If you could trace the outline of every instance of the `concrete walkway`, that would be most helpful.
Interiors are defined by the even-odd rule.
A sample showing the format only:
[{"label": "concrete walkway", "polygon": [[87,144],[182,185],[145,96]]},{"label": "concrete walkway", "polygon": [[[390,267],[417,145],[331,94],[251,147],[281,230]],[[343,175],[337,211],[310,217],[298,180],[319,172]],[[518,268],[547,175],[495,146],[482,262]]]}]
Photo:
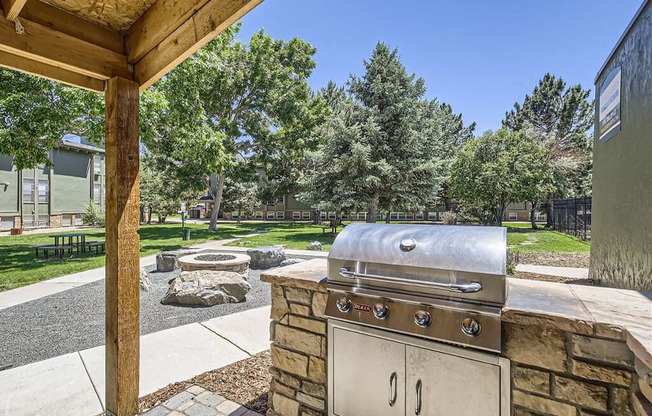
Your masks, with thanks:
[{"label": "concrete walkway", "polygon": [[561,277],[581,279],[588,279],[589,270],[585,268],[558,267],[550,266],[533,265],[523,264],[519,264],[515,267],[517,271],[531,273],[554,276]]},{"label": "concrete walkway", "polygon": [[[186,325],[146,335],[141,337],[140,366],[140,397],[144,396],[172,383],[186,380],[204,372],[223,367],[269,349],[270,306],[267,306],[213,319],[205,322]],[[97,415],[103,411],[105,383],[104,376],[104,346],[101,346],[6,370],[0,372],[0,385],[2,389],[0,396],[0,416],[36,416],[47,415],[88,416]]]}]

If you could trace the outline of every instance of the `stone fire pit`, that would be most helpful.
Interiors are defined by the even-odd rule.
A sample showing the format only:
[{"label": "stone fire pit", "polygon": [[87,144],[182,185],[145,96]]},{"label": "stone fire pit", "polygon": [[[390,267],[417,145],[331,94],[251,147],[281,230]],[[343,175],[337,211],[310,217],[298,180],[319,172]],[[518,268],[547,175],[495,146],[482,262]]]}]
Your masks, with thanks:
[{"label": "stone fire pit", "polygon": [[249,266],[251,259],[249,255],[234,253],[208,253],[205,252],[184,256],[178,259],[182,271],[197,271],[202,270],[221,271],[225,271],[238,273],[246,279],[248,276]]}]

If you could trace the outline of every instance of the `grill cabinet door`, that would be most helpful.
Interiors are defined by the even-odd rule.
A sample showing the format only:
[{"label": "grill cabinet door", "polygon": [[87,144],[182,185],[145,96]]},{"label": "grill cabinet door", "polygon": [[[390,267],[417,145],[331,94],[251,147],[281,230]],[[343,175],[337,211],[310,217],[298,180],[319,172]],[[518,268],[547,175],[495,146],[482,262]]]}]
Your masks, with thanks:
[{"label": "grill cabinet door", "polygon": [[[416,347],[406,346],[406,415],[435,416],[447,415],[464,416],[500,416],[501,371],[499,366],[440,352]],[[418,394],[416,386],[420,379],[420,409],[417,409]]]},{"label": "grill cabinet door", "polygon": [[[337,416],[359,416],[363,415],[386,416],[405,415],[405,345],[403,344],[334,327],[332,340],[333,346],[333,391],[329,394],[333,394],[333,414]],[[389,404],[390,398],[394,400],[393,406]],[[390,387],[390,377],[393,381]]]}]

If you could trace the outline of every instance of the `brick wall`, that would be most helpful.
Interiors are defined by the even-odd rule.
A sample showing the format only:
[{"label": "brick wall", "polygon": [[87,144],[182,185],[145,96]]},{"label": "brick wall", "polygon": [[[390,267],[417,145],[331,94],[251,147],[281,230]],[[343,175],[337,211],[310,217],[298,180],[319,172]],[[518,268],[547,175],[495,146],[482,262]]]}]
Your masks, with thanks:
[{"label": "brick wall", "polygon": [[327,384],[326,367],[326,353],[327,349],[325,309],[327,295],[323,290],[316,291],[277,284],[272,284],[271,341],[272,366],[270,371],[273,377],[270,388],[268,416],[314,416],[326,414],[326,388]]},{"label": "brick wall", "polygon": [[62,216],[60,215],[51,215],[49,218],[49,226],[54,228],[58,228],[62,227]]},{"label": "brick wall", "polygon": [[621,416],[634,415],[634,396],[638,390],[638,378],[635,368],[635,356],[624,341],[600,338],[543,328],[539,326],[527,326],[504,323],[504,356],[510,359],[512,364],[512,407],[514,416],[554,414],[564,416],[593,415],[608,415]]}]

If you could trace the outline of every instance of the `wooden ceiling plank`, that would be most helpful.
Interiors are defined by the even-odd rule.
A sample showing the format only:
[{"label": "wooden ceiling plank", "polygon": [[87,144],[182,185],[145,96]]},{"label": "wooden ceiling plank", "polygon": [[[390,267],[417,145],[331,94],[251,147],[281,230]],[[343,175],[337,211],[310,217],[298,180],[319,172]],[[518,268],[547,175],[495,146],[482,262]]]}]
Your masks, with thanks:
[{"label": "wooden ceiling plank", "polygon": [[104,92],[104,81],[76,73],[57,67],[5,52],[0,51],[0,66],[5,67],[63,83],[69,85],[97,92]]},{"label": "wooden ceiling plank", "polygon": [[142,58],[157,45],[161,42],[175,30],[190,18],[208,2],[208,0],[158,0],[126,31],[124,39],[129,63],[134,63]]},{"label": "wooden ceiling plank", "polygon": [[139,61],[135,64],[135,79],[140,85],[140,91],[144,90],[180,63],[262,2],[264,0],[211,0],[192,17],[179,27]]},{"label": "wooden ceiling plank", "polygon": [[64,33],[120,54],[125,56],[125,51],[123,38],[120,33],[96,24],[70,13],[37,0],[28,0],[21,13],[21,20],[23,18],[50,28],[59,32]]},{"label": "wooden ceiling plank", "polygon": [[119,76],[127,79],[133,79],[133,74],[126,60],[126,56],[103,48],[72,36],[22,18],[20,20],[26,34],[16,34],[14,23],[0,16],[0,51],[6,52],[50,65],[59,67],[98,79],[107,79],[115,76]]},{"label": "wooden ceiling plank", "polygon": [[21,11],[27,0],[2,0],[2,4],[6,20],[15,21]]}]

